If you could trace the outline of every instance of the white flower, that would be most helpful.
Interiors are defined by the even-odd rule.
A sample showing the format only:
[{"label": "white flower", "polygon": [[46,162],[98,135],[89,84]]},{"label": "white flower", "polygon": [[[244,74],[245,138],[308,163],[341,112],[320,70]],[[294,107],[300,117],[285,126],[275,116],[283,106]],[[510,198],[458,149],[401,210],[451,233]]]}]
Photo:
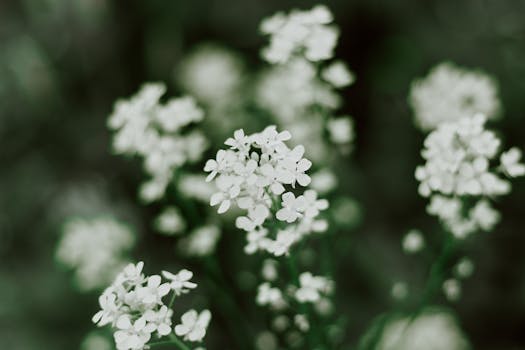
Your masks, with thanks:
[{"label": "white flower", "polygon": [[414,229],[412,230],[411,230],[404,236],[402,244],[404,252],[411,254],[416,253],[420,251],[424,248],[425,244],[425,242],[422,233],[418,230]]},{"label": "white flower", "polygon": [[286,63],[294,54],[300,54],[304,49],[304,56],[313,62],[330,59],[333,55],[333,51],[339,34],[337,29],[327,25],[333,20],[332,15],[328,9],[323,5],[319,5],[308,11],[293,11],[288,15],[279,13],[262,21],[260,28],[263,34],[270,35],[270,44],[262,52],[264,58],[271,63]]},{"label": "white flower", "polygon": [[355,80],[355,76],[353,74],[348,68],[344,62],[340,61],[335,61],[321,71],[321,77],[336,88],[342,88],[352,84]]},{"label": "white flower", "polygon": [[461,285],[459,281],[455,279],[451,279],[445,280],[443,283],[443,291],[446,297],[449,301],[458,301],[461,296]]},{"label": "white flower", "polygon": [[465,336],[461,330],[454,315],[448,312],[433,308],[423,310],[416,316],[410,315],[388,319],[379,337],[376,347],[377,350],[415,350],[428,349],[430,344],[433,350],[465,350],[471,348]]},{"label": "white flower", "polygon": [[189,270],[182,270],[176,275],[164,271],[163,275],[171,281],[163,284],[160,274],[147,277],[141,272],[144,265],[141,261],[135,265],[130,263],[115,279],[112,285],[105,290],[99,299],[101,310],[94,315],[92,321],[99,326],[111,324],[117,349],[122,350],[142,350],[148,348],[147,344],[155,332],[159,338],[171,334],[171,318],[174,312],[161,300],[173,289],[174,297],[187,292],[197,286],[188,280],[193,276]]},{"label": "white flower", "polygon": [[200,314],[196,311],[192,309],[184,314],[181,318],[181,324],[175,326],[175,334],[178,336],[183,336],[185,340],[193,342],[200,342],[205,337],[207,328],[209,323],[211,319],[211,314],[209,310],[203,310]]},{"label": "white flower", "polygon": [[522,151],[514,147],[507,151],[502,153],[500,157],[501,167],[504,172],[510,177],[516,177],[525,175],[525,164],[520,162],[522,155]]},{"label": "white flower", "polygon": [[198,98],[201,101],[207,104],[213,105],[221,103],[225,100],[230,99],[233,93],[241,86],[244,74],[244,63],[240,57],[234,51],[216,44],[207,43],[199,45],[186,56],[176,70],[175,76],[180,85],[187,91]]},{"label": "white flower", "polygon": [[173,314],[173,311],[169,309],[165,304],[160,309],[156,311],[152,310],[147,310],[144,314],[144,318],[148,323],[148,324],[153,330],[158,332],[159,336],[165,336],[171,333],[171,318]]},{"label": "white flower", "polygon": [[410,90],[409,102],[414,111],[416,123],[422,130],[432,130],[444,122],[457,121],[466,116],[482,113],[491,119],[496,118],[500,113],[501,108],[498,95],[498,90],[496,82],[492,77],[480,71],[474,71],[461,68],[449,62],[445,62],[434,67],[426,78],[414,81]]},{"label": "white flower", "polygon": [[302,216],[305,209],[305,200],[304,196],[300,196],[296,198],[292,192],[287,192],[282,195],[282,208],[276,213],[276,217],[278,220],[285,221],[291,223],[295,221]]},{"label": "white flower", "polygon": [[332,171],[327,168],[325,168],[318,171],[311,176],[312,180],[310,186],[314,190],[321,194],[325,194],[333,190],[337,185],[338,181],[336,175]]},{"label": "white flower", "polygon": [[168,294],[170,290],[170,283],[163,283],[160,275],[154,275],[147,278],[147,281],[145,286],[138,287],[136,291],[138,299],[139,297],[143,304],[150,304],[154,303],[157,304],[161,304],[161,298]]},{"label": "white flower", "polygon": [[97,217],[92,219],[73,218],[67,221],[62,229],[62,236],[57,246],[55,254],[57,261],[74,270],[76,283],[81,290],[91,290],[107,286],[127,262],[126,255],[135,243],[135,236],[129,227],[110,217]]},{"label": "white flower", "polygon": [[183,128],[187,128],[191,123],[201,121],[204,114],[191,97],[183,97],[169,100],[163,105],[159,101],[166,89],[165,84],[155,83],[153,84],[145,84],[136,95],[127,100],[117,101],[113,112],[108,121],[108,127],[114,132],[113,147],[116,153],[127,155],[135,155],[142,158],[145,171],[150,175],[151,179],[142,186],[140,192],[141,199],[147,202],[158,200],[163,196],[175,170],[187,163],[199,161],[207,145],[206,138],[197,131],[184,133]]},{"label": "white flower", "polygon": [[306,315],[302,314],[296,314],[294,318],[294,322],[298,329],[303,332],[308,332],[310,328],[310,324]]},{"label": "white flower", "polygon": [[167,271],[162,271],[163,276],[167,279],[171,281],[169,285],[171,289],[175,292],[176,295],[180,295],[188,292],[192,289],[196,288],[197,284],[190,281],[194,274],[188,270],[184,269],[175,274],[173,274]]},{"label": "white flower", "polygon": [[180,233],[186,228],[186,223],[181,215],[179,211],[176,207],[171,206],[165,208],[159,216],[155,220],[155,226],[159,232],[169,235],[172,235]]},{"label": "white flower", "polygon": [[459,278],[466,278],[470,277],[473,273],[475,268],[474,264],[470,258],[464,257],[458,262],[454,268],[454,270],[456,274]]},{"label": "white flower", "polygon": [[298,301],[302,303],[309,302],[315,302],[320,300],[322,294],[332,293],[331,292],[333,288],[333,282],[330,280],[322,276],[314,276],[309,272],[303,272],[299,277],[300,286],[295,293],[295,297]]},{"label": "white flower", "polygon": [[151,328],[149,328],[144,318],[140,318],[133,322],[129,315],[123,315],[116,321],[116,328],[118,329],[114,334],[117,350],[140,350],[144,349],[147,343],[151,338]]},{"label": "white flower", "polygon": [[342,117],[335,118],[328,120],[327,126],[330,136],[331,141],[336,144],[347,144],[353,141],[354,137],[354,128],[352,119],[346,115]]},{"label": "white flower", "polygon": [[190,233],[190,235],[179,241],[179,251],[183,254],[189,256],[205,256],[213,253],[220,238],[221,232],[220,228],[215,225],[206,225],[197,228]]},{"label": "white flower", "polygon": [[[233,138],[229,138],[226,143],[231,149],[218,151],[215,159],[209,160],[206,164],[204,170],[210,173],[207,178],[208,182],[214,179],[218,191],[210,197],[210,206],[219,205],[218,212],[222,214],[234,206],[246,211],[246,215],[241,215],[236,218],[236,226],[247,232],[248,242],[244,249],[248,255],[260,250],[266,251],[276,256],[287,254],[291,245],[309,233],[325,231],[327,225],[326,221],[317,218],[320,211],[328,208],[328,201],[317,198],[317,193],[311,189],[296,198],[292,192],[286,192],[297,185],[306,186],[312,179],[305,173],[313,164],[304,157],[305,150],[302,144],[290,149],[284,141],[291,140],[291,134],[287,131],[278,132],[275,126],[270,126],[258,133],[247,135],[241,130],[236,131]],[[297,223],[286,229],[277,229],[275,225],[269,231],[267,222],[275,216],[278,220],[290,223]],[[278,197],[282,193],[280,204]]]},{"label": "white flower", "polygon": [[283,307],[285,303],[282,293],[279,289],[275,287],[271,287],[271,285],[267,282],[266,282],[259,285],[256,300],[257,304],[262,306],[269,305],[274,308],[279,309]]}]

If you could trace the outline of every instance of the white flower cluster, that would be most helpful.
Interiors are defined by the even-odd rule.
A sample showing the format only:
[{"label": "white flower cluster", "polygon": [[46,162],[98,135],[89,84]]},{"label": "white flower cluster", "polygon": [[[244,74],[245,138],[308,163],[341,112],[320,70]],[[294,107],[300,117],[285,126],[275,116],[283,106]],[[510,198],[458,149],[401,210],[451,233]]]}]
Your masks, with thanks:
[{"label": "white flower cluster", "polygon": [[[286,286],[281,290],[278,286],[273,286],[268,280],[259,285],[256,298],[256,303],[261,306],[269,306],[273,312],[284,313],[288,310],[294,312],[296,304],[312,304],[320,314],[326,314],[327,310],[331,309],[331,302],[328,297],[334,292],[334,282],[326,277],[313,275],[309,272],[304,272],[299,277],[299,285],[291,284]],[[300,315],[306,321],[308,320],[305,315]],[[304,326],[304,321],[300,323]]]},{"label": "white flower cluster", "polygon": [[128,262],[126,257],[135,242],[135,236],[129,227],[110,217],[99,217],[91,219],[75,218],[70,220],[64,225],[62,236],[56,250],[56,259],[61,263],[74,270],[76,283],[81,290],[91,290],[103,287],[112,281],[120,269]]},{"label": "white flower cluster", "polygon": [[163,209],[163,210],[157,217],[154,224],[158,232],[167,235],[174,235],[182,233],[186,228],[186,223],[179,210],[179,209],[173,206],[169,206]]},{"label": "white flower cluster", "polygon": [[198,46],[182,61],[176,71],[176,78],[180,85],[188,92],[197,98],[199,101],[208,105],[220,104],[225,102],[224,100],[230,98],[235,91],[241,86],[244,78],[244,63],[238,54],[228,49],[217,44],[207,43]]},{"label": "white flower cluster", "polygon": [[472,349],[468,341],[453,315],[446,311],[431,308],[421,311],[415,318],[411,315],[394,317],[388,321],[383,329],[380,339],[375,348],[379,350],[418,350],[422,349],[445,350],[465,350]]},{"label": "white flower cluster", "polygon": [[409,102],[414,111],[416,124],[423,130],[427,131],[435,128],[444,122],[456,121],[466,116],[482,113],[491,119],[499,116],[501,110],[496,80],[482,71],[474,71],[461,68],[450,62],[444,62],[433,68],[427,77],[413,82],[410,93]]},{"label": "white flower cluster", "polygon": [[161,337],[169,335],[173,332],[184,339],[193,342],[200,342],[204,338],[211,316],[209,310],[204,310],[200,315],[194,310],[190,310],[182,316],[182,323],[178,325],[172,331],[172,319],[173,311],[163,302],[163,298],[173,291],[174,298],[186,293],[195,288],[196,284],[190,281],[193,275],[189,270],[182,270],[176,275],[163,271],[163,275],[168,281],[163,283],[161,275],[145,276],[142,271],[144,264],[140,262],[135,265],[130,263],[116,278],[112,285],[106,289],[99,298],[101,310],[94,315],[93,320],[99,327],[111,325],[114,331],[114,339],[118,350],[137,350],[148,349],[147,344],[154,335]]},{"label": "white flower cluster", "polygon": [[[520,163],[521,152],[515,148],[501,154],[499,167],[491,167],[491,162],[497,160],[501,142],[494,133],[485,129],[486,118],[479,113],[474,116],[453,122],[443,123],[426,138],[422,156],[426,161],[425,165],[417,167],[415,175],[416,179],[420,181],[419,192],[423,197],[431,197],[431,201],[427,209],[430,214],[438,216],[456,237],[463,237],[480,229],[488,231],[499,221],[499,214],[492,206],[489,199],[508,193],[511,187],[510,182],[499,175],[505,175],[512,177],[525,175],[525,166]],[[470,209],[466,207],[461,198],[473,198],[479,200]]]},{"label": "white flower cluster", "polygon": [[[232,138],[227,139],[225,143],[231,149],[218,151],[216,159],[208,160],[203,170],[210,173],[207,178],[208,181],[214,180],[219,191],[211,197],[210,204],[219,206],[218,213],[224,213],[234,204],[246,211],[246,215],[237,218],[235,226],[247,232],[248,243],[244,250],[249,254],[262,250],[278,256],[287,254],[290,246],[312,232],[326,231],[327,225],[326,221],[318,218],[320,212],[328,207],[328,201],[317,198],[317,193],[313,190],[306,190],[303,195],[296,196],[293,192],[287,191],[285,187],[307,186],[311,180],[305,172],[312,166],[311,162],[304,157],[304,146],[298,146],[291,149],[284,143],[292,138],[288,131],[278,132],[275,126],[269,126],[261,132],[246,136],[242,130],[237,130]],[[266,227],[265,222],[274,215],[279,221],[270,220]]]},{"label": "white flower cluster", "polygon": [[159,101],[166,89],[165,85],[158,83],[149,83],[144,85],[136,95],[127,100],[117,101],[113,112],[108,121],[109,128],[115,132],[113,140],[113,148],[116,153],[121,154],[142,157],[145,171],[151,176],[150,180],[142,185],[140,196],[146,203],[161,199],[173,175],[173,171],[186,163],[199,161],[207,145],[206,138],[198,131],[183,133],[183,129],[192,123],[202,121],[203,113],[191,97],[172,98],[162,105]]},{"label": "white flower cluster", "polygon": [[[257,82],[255,99],[259,107],[269,111],[281,126],[293,132],[298,143],[309,143],[309,157],[318,161],[325,160],[329,152],[324,140],[325,128],[329,131],[330,140],[346,152],[354,138],[351,120],[348,116],[335,117],[335,111],[342,105],[342,99],[337,90],[351,85],[356,80],[343,61],[326,62],[333,57],[333,50],[337,40],[337,28],[317,22],[323,19],[331,22],[333,16],[325,6],[318,6],[309,11],[293,11],[289,16],[279,13],[261,23],[264,33],[272,33],[269,47],[263,50],[263,55],[271,63],[277,63],[262,73]],[[332,38],[333,42],[313,34],[312,40],[319,40],[323,43],[309,45],[313,42],[306,40],[309,44],[304,47],[303,36],[309,37],[310,33],[317,33],[318,30],[336,33]],[[332,47],[316,57],[323,57],[313,61],[310,48],[320,48]]]},{"label": "white flower cluster", "polygon": [[263,50],[263,56],[269,63],[285,63],[294,55],[298,53],[305,56],[309,60],[315,62],[325,60],[331,58],[339,35],[338,29],[330,24],[333,20],[332,14],[326,6],[318,5],[308,11],[301,11],[297,10],[291,11],[288,15],[280,12],[264,20],[260,25],[260,29],[263,34],[270,36],[270,45]]},{"label": "white flower cluster", "polygon": [[183,255],[191,257],[198,257],[210,255],[214,252],[217,244],[221,236],[221,231],[218,226],[209,224],[207,225],[201,226],[192,231],[188,236],[179,241],[178,246],[179,250]]}]

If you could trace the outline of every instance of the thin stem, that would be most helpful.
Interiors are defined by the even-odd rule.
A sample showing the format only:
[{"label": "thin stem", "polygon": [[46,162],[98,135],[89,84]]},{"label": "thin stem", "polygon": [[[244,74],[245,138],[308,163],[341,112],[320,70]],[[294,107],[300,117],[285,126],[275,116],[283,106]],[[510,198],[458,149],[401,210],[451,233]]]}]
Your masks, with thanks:
[{"label": "thin stem", "polygon": [[186,344],[173,334],[169,335],[170,340],[156,342],[148,344],[149,347],[153,347],[165,345],[176,345],[178,350],[191,350]]}]

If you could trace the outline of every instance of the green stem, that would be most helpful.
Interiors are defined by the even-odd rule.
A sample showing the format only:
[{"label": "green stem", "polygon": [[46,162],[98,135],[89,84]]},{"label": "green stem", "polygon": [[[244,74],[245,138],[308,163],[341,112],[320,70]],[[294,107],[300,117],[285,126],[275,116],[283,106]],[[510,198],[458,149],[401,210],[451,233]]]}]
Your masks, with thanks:
[{"label": "green stem", "polygon": [[184,350],[191,350],[187,345],[172,333],[169,336],[173,343],[177,345],[179,349]]},{"label": "green stem", "polygon": [[191,350],[186,344],[173,334],[169,335],[170,340],[156,342],[148,344],[149,347],[153,347],[165,345],[176,345],[178,350]]}]

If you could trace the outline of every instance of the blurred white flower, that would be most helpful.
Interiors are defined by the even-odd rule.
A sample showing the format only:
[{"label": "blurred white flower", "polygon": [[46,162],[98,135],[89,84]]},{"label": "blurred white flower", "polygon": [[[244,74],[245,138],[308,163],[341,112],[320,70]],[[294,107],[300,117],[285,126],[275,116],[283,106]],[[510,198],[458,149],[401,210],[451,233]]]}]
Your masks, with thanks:
[{"label": "blurred white flower", "polygon": [[[508,172],[503,164],[498,168],[491,168],[491,162],[496,161],[501,142],[494,133],[485,129],[486,118],[482,115],[478,114],[469,118],[464,118],[454,122],[443,123],[426,138],[422,155],[426,161],[425,165],[417,167],[415,175],[416,179],[420,181],[419,192],[423,197],[431,197],[431,201],[427,209],[430,214],[438,216],[456,237],[463,238],[479,229],[486,231],[490,231],[500,219],[500,215],[492,206],[489,200],[509,192],[511,188],[510,182],[500,176]],[[519,154],[512,150],[502,156],[502,162],[508,161],[508,165],[515,166],[519,158]],[[461,197],[468,197],[481,198],[470,208],[464,207]],[[520,175],[516,171],[513,175]]]},{"label": "blurred white flower", "polygon": [[178,234],[185,230],[186,226],[186,223],[184,219],[181,215],[179,211],[176,207],[171,206],[165,208],[157,217],[155,220],[155,226],[157,230],[161,233],[168,235],[173,235]]},{"label": "blurred white flower", "polygon": [[286,304],[282,293],[279,289],[275,287],[271,287],[270,283],[265,282],[259,285],[256,299],[256,303],[261,306],[265,306],[268,305],[275,309],[282,309]]},{"label": "blurred white flower", "polygon": [[451,278],[444,281],[442,286],[444,294],[449,301],[456,301],[460,299],[461,295],[461,291],[462,291],[460,282],[456,279]]},{"label": "blurred white flower", "polygon": [[461,68],[450,62],[445,62],[434,67],[426,78],[415,80],[412,84],[409,98],[409,102],[414,111],[416,124],[423,130],[427,131],[435,128],[444,122],[453,122],[477,113],[481,113],[492,119],[499,116],[501,109],[496,80],[482,71],[469,70]]},{"label": "blurred white flower", "polygon": [[338,182],[336,175],[328,168],[324,168],[314,173],[311,177],[311,182],[310,187],[316,191],[320,194],[325,194],[333,190],[337,186]]},{"label": "blurred white flower", "polygon": [[309,272],[303,272],[299,277],[299,287],[295,293],[295,297],[298,301],[302,303],[311,302],[316,302],[320,300],[322,295],[329,294],[333,291],[333,282],[327,278],[322,276],[314,276]]},{"label": "blurred white flower", "polygon": [[192,342],[198,342],[202,341],[206,334],[207,328],[209,323],[211,319],[211,312],[208,310],[204,310],[200,313],[192,309],[182,315],[181,320],[181,324],[175,325],[175,334],[179,336],[183,336],[183,339]]},{"label": "blurred white flower", "polygon": [[302,314],[298,314],[294,316],[294,323],[298,329],[302,332],[308,332],[310,329],[310,324],[306,315]]},{"label": "blurred white flower", "polygon": [[333,20],[333,16],[325,5],[318,5],[309,11],[292,10],[288,16],[283,13],[278,13],[271,17],[264,19],[260,25],[260,29],[263,34],[270,36],[270,43],[262,52],[264,59],[271,63],[285,63],[294,55],[303,55],[309,60],[315,62],[325,60],[332,58],[334,49],[339,35],[337,28],[329,25]]},{"label": "blurred white flower", "polygon": [[90,332],[84,339],[80,347],[80,350],[112,350],[113,348],[112,342],[110,338],[104,336],[96,332]]},{"label": "blurred white flower", "polygon": [[345,63],[341,61],[335,61],[323,69],[321,73],[322,78],[336,88],[342,88],[351,85],[355,81],[355,77],[353,73],[349,70]]},{"label": "blurred white flower", "polygon": [[419,350],[423,349],[434,350],[467,350],[471,349],[467,339],[459,327],[455,318],[448,312],[437,310],[427,309],[414,318],[410,316],[394,318],[387,323],[384,328],[380,339],[377,345],[377,350]]},{"label": "blurred white flower", "polygon": [[127,255],[135,243],[135,236],[129,227],[110,217],[100,217],[92,219],[74,218],[66,222],[62,230],[62,236],[57,246],[55,254],[57,261],[74,270],[76,284],[82,290],[91,290],[103,287],[110,283],[127,262]]},{"label": "blurred white flower", "polygon": [[507,151],[502,153],[500,157],[501,167],[506,174],[510,177],[516,177],[525,175],[525,164],[521,163],[522,153],[519,149],[514,147]]},{"label": "blurred white flower", "polygon": [[126,100],[120,100],[115,103],[114,111],[108,119],[108,127],[114,132],[113,141],[114,153],[141,157],[145,171],[150,175],[151,179],[142,186],[140,192],[141,199],[147,202],[155,201],[162,197],[173,175],[174,170],[186,164],[198,161],[207,146],[206,138],[198,131],[183,132],[189,125],[203,120],[203,112],[196,104],[192,97],[187,96],[168,100],[164,105],[159,102],[166,89],[165,85],[160,83],[149,83],[143,85],[137,94]]},{"label": "blurred white flower", "polygon": [[391,291],[391,295],[394,299],[399,300],[405,300],[408,295],[409,291],[408,286],[406,282],[398,281],[392,285]]},{"label": "blurred white flower", "polygon": [[245,74],[244,69],[244,63],[239,55],[229,49],[218,44],[207,43],[196,46],[183,60],[177,67],[175,79],[186,91],[196,97],[202,102],[206,104],[211,104],[224,103],[224,100],[231,99],[232,94],[241,86]]},{"label": "blurred white flower", "polygon": [[215,225],[206,225],[197,228],[191,232],[188,236],[180,240],[178,246],[181,253],[187,256],[195,257],[198,256],[206,256],[212,254],[215,250],[218,242],[221,236],[221,231],[219,227]]},{"label": "blurred white flower", "polygon": [[424,238],[422,234],[419,230],[415,229],[411,230],[404,236],[402,244],[404,252],[410,254],[416,253],[420,251],[424,248],[425,244]]},{"label": "blurred white flower", "polygon": [[459,278],[466,278],[470,277],[473,273],[475,268],[474,264],[470,258],[464,257],[455,265],[454,270],[454,271]]},{"label": "blurred white flower", "polygon": [[333,143],[338,144],[347,144],[352,142],[354,138],[354,128],[352,119],[347,116],[342,116],[344,117],[333,118],[328,121],[327,126],[330,135],[330,139]]}]

